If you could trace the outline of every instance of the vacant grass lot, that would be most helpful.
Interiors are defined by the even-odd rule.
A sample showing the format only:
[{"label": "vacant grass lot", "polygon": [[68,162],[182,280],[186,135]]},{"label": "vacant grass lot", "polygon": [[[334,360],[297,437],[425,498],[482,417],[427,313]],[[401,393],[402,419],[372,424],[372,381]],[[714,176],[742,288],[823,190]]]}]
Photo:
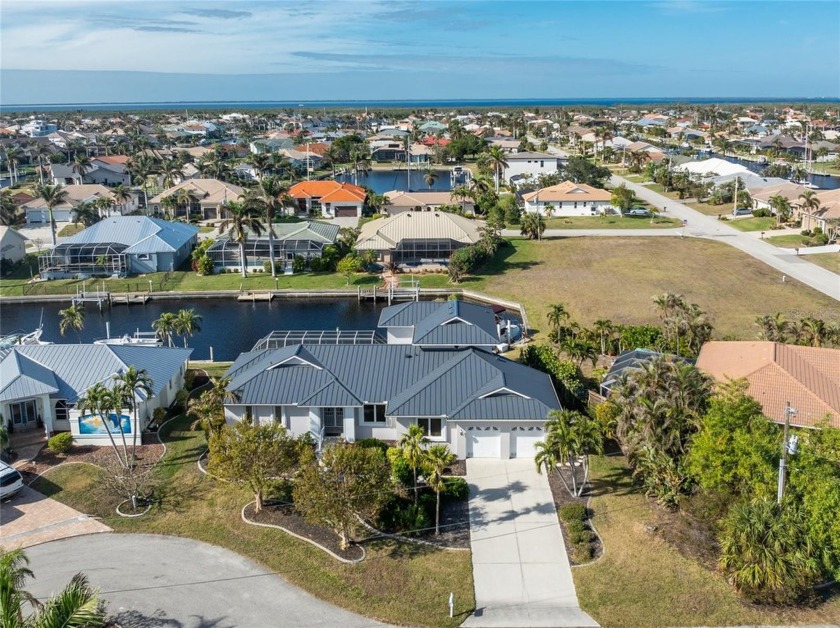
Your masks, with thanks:
[{"label": "vacant grass lot", "polygon": [[720,573],[709,570],[692,559],[685,557],[656,534],[647,531],[644,525],[658,520],[657,507],[632,483],[629,471],[622,457],[593,458],[592,473],[595,495],[589,506],[594,512],[593,521],[605,544],[605,555],[596,563],[572,570],[581,607],[605,628],[649,626],[674,626],[833,623],[840,617],[840,596],[836,591],[831,599],[815,608],[793,609],[777,609],[753,606],[742,602]]},{"label": "vacant grass lot", "polygon": [[566,305],[575,320],[585,326],[602,317],[623,323],[648,323],[658,321],[650,297],[668,291],[680,293],[712,315],[717,338],[728,335],[751,340],[756,335],[755,318],[765,313],[824,312],[836,309],[836,301],[797,282],[782,283],[778,272],[734,248],[721,243],[695,239],[610,237],[606,238],[572,238],[537,241],[514,239],[504,262],[499,260],[484,270],[485,276],[468,279],[461,285],[524,303],[533,327],[546,329],[548,304],[560,302]]},{"label": "vacant grass lot", "polygon": [[[279,530],[250,526],[242,522],[239,509],[250,499],[249,493],[204,477],[197,469],[196,460],[205,447],[204,434],[185,430],[188,420],[180,418],[165,426],[162,436],[169,448],[159,472],[163,480],[162,502],[145,517],[129,520],[113,515],[114,499],[105,497],[97,487],[98,470],[94,467],[75,465],[56,468],[37,481],[33,488],[83,512],[99,516],[118,532],[155,533],[193,538],[229,549],[253,560],[276,572],[288,581],[322,599],[360,614],[389,623],[406,625],[457,626],[474,605],[470,552],[448,552],[415,545],[381,542],[366,545],[367,559],[359,565],[344,565],[318,549]],[[455,619],[449,619],[446,603],[450,592],[454,592],[457,606]]]},{"label": "vacant grass lot", "polygon": [[814,263],[830,271],[840,274],[840,254],[836,253],[823,253],[810,255],[803,257],[808,261]]},{"label": "vacant grass lot", "polygon": [[675,219],[662,216],[655,216],[651,222],[651,218],[620,216],[603,216],[589,217],[577,216],[575,217],[553,218],[546,220],[546,228],[551,229],[647,229],[674,228],[680,226],[681,222]]}]

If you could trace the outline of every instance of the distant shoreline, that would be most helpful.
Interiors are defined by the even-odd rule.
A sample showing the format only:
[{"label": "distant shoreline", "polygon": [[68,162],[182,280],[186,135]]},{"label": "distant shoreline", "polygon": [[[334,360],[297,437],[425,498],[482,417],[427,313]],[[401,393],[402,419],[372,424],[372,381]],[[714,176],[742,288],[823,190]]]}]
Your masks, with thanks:
[{"label": "distant shoreline", "polygon": [[707,97],[668,97],[664,98],[579,98],[557,99],[446,99],[424,100],[356,100],[279,101],[272,100],[228,101],[121,102],[0,104],[0,112],[57,111],[86,111],[177,110],[185,109],[214,110],[226,109],[247,110],[296,109],[404,109],[499,108],[593,106],[610,107],[626,105],[649,105],[688,104],[700,105],[723,104],[727,105],[750,104],[797,104],[801,103],[816,104],[840,104],[840,99],[835,97],[815,98],[792,97],[786,98],[733,97],[729,98]]}]

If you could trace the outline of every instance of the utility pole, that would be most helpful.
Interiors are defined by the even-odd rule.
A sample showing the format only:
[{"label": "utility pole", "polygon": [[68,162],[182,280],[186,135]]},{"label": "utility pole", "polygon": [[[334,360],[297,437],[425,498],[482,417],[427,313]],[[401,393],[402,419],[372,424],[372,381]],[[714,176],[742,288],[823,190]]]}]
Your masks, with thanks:
[{"label": "utility pole", "polygon": [[781,456],[779,466],[777,498],[777,503],[781,504],[785,487],[786,473],[786,461],[789,449],[789,436],[790,421],[791,417],[796,416],[796,410],[792,408],[790,402],[787,402],[785,410],[785,422]]}]

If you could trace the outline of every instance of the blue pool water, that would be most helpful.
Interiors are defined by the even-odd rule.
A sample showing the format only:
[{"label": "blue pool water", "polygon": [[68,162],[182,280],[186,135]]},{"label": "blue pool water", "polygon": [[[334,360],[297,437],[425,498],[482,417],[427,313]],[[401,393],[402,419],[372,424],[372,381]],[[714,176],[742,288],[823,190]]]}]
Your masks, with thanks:
[{"label": "blue pool water", "polygon": [[[79,424],[80,434],[94,435],[107,434],[106,426],[99,415],[90,414],[79,417]],[[114,413],[110,413],[107,422],[108,427],[112,434],[119,434],[120,430],[117,423],[117,415]],[[131,434],[131,417],[127,415],[121,415],[122,430],[124,434]]]}]

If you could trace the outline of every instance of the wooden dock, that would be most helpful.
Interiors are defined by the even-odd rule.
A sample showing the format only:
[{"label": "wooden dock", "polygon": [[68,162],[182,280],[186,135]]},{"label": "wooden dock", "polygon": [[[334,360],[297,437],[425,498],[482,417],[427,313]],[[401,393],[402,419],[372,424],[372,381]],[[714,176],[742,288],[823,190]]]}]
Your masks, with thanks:
[{"label": "wooden dock", "polygon": [[72,297],[71,301],[73,305],[84,305],[88,303],[95,303],[100,310],[107,306],[111,306],[111,293],[106,291],[79,291]]},{"label": "wooden dock", "polygon": [[240,293],[237,297],[238,301],[253,302],[264,301],[269,302],[275,297],[272,291],[248,291]]},{"label": "wooden dock", "polygon": [[418,301],[420,296],[420,291],[419,282],[413,280],[410,285],[406,285],[382,287],[373,286],[372,288],[368,288],[358,287],[358,301],[371,300],[375,302],[380,299],[386,300],[390,306],[394,301],[400,301],[411,300]]},{"label": "wooden dock", "polygon": [[111,304],[124,304],[128,305],[135,304],[144,304],[149,301],[150,295],[146,292],[141,293],[133,293],[115,294],[111,296]]}]

